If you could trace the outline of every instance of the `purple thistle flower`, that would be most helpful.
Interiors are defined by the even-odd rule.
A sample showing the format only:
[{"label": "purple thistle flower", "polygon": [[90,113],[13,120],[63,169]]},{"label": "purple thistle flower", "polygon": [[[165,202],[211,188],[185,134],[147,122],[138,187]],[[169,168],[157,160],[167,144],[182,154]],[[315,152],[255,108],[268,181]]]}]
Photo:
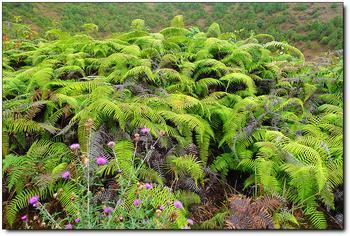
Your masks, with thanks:
[{"label": "purple thistle flower", "polygon": [[79,223],[80,222],[80,218],[76,218],[74,221],[76,222],[74,223]]},{"label": "purple thistle flower", "polygon": [[187,219],[187,223],[190,225],[193,225],[194,223],[195,222],[191,219]]},{"label": "purple thistle flower", "polygon": [[112,212],[111,208],[107,207],[105,207],[104,206],[103,211],[105,214],[110,214]]},{"label": "purple thistle flower", "polygon": [[28,202],[29,202],[29,204],[33,205],[35,208],[39,200],[39,196],[38,195],[34,195],[36,196],[31,197]]},{"label": "purple thistle flower", "polygon": [[108,163],[108,159],[107,161],[106,157],[102,156],[100,156],[96,158],[96,163],[99,165],[104,165]]},{"label": "purple thistle flower", "polygon": [[159,208],[162,212],[165,208],[163,205],[159,207]]},{"label": "purple thistle flower", "polygon": [[109,142],[108,142],[107,146],[111,148],[114,148],[115,144],[115,142],[111,141]]},{"label": "purple thistle flower", "polygon": [[181,201],[176,200],[175,202],[174,200],[174,204],[175,208],[179,208],[177,209],[183,208],[183,206],[181,202]]},{"label": "purple thistle flower", "polygon": [[27,215],[23,215],[21,218],[21,220],[25,222],[25,221],[29,220],[28,219]]},{"label": "purple thistle flower", "polygon": [[73,229],[73,228],[72,224],[69,223],[65,225],[65,229]]},{"label": "purple thistle flower", "polygon": [[145,135],[149,134],[150,133],[150,129],[146,127],[142,127],[144,128],[141,128],[141,133]]},{"label": "purple thistle flower", "polygon": [[70,172],[68,171],[66,171],[62,173],[62,178],[65,179],[69,179],[70,177]]},{"label": "purple thistle flower", "polygon": [[135,199],[133,203],[135,207],[137,207],[141,204],[141,200],[137,199],[136,200]]},{"label": "purple thistle flower", "polygon": [[75,144],[70,145],[70,149],[73,151],[78,150],[80,147],[81,146],[77,143],[73,143]]},{"label": "purple thistle flower", "polygon": [[145,186],[146,189],[152,189],[153,188],[152,184],[148,183],[146,183]]}]

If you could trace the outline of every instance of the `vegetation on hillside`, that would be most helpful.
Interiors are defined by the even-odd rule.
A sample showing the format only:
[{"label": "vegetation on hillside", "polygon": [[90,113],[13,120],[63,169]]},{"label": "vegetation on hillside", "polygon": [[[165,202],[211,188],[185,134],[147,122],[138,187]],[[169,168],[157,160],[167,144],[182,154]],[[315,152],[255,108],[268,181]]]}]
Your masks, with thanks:
[{"label": "vegetation on hillside", "polygon": [[325,51],[343,48],[343,28],[342,3],[238,3],[110,3],[3,3],[3,26],[6,32],[7,25],[4,21],[13,21],[13,16],[20,16],[25,23],[30,24],[38,31],[43,32],[57,27],[69,32],[80,32],[82,24],[93,23],[99,26],[100,36],[110,35],[111,32],[129,31],[131,23],[136,17],[147,21],[147,26],[153,33],[161,30],[176,15],[181,14],[186,16],[186,26],[196,26],[206,31],[213,21],[220,24],[222,32],[233,32],[243,38],[250,37],[252,32],[256,34],[267,33],[273,36],[279,41],[287,41],[292,44],[298,44],[302,48]]},{"label": "vegetation on hillside", "polygon": [[3,127],[2,134],[4,227],[8,229],[331,229],[342,229],[343,198],[343,58],[335,58],[332,64],[319,69],[308,65],[299,49],[268,34],[254,34],[244,38],[233,32],[222,32],[221,25],[213,22],[205,32],[196,27],[186,28],[183,16],[179,15],[171,20],[171,25],[155,33],[150,32],[142,19],[131,21],[131,30],[102,40],[92,37],[102,28],[92,24],[81,26],[82,32],[73,35],[58,28],[47,31],[44,37],[33,37],[32,32],[19,23],[15,39],[5,38],[3,48]]}]

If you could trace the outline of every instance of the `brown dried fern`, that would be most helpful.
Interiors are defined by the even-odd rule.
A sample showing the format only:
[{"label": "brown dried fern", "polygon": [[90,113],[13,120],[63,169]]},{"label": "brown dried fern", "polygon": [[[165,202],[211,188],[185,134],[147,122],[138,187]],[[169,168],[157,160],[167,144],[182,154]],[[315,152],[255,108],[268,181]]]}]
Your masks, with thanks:
[{"label": "brown dried fern", "polygon": [[231,215],[226,218],[225,224],[227,229],[274,229],[271,213],[280,207],[282,203],[282,200],[276,197],[264,197],[259,199],[253,200],[250,198],[243,195],[234,195],[228,199],[231,211]]}]

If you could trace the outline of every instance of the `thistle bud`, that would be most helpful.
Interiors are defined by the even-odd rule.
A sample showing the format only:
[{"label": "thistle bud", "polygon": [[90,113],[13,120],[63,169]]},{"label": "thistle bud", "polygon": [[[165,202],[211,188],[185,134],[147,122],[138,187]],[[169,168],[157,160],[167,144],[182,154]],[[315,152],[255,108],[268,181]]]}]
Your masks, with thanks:
[{"label": "thistle bud", "polygon": [[142,190],[144,187],[143,183],[142,185],[141,183],[138,187],[139,190]]},{"label": "thistle bud", "polygon": [[172,222],[174,222],[178,217],[178,215],[176,211],[174,211],[170,214],[169,218],[171,219],[168,219]]},{"label": "thistle bud", "polygon": [[157,209],[156,212],[156,216],[159,217],[160,217],[160,216],[162,212],[160,209]]},{"label": "thistle bud", "polygon": [[89,160],[85,154],[83,155],[82,156],[82,162],[85,167],[87,165]]},{"label": "thistle bud", "polygon": [[86,121],[85,126],[87,129],[91,129],[93,125],[93,120],[90,118]]},{"label": "thistle bud", "polygon": [[123,222],[124,219],[123,216],[120,216],[119,219],[120,222]]},{"label": "thistle bud", "polygon": [[134,133],[134,139],[132,139],[136,142],[138,142],[140,140],[140,136],[137,132],[135,135]]}]

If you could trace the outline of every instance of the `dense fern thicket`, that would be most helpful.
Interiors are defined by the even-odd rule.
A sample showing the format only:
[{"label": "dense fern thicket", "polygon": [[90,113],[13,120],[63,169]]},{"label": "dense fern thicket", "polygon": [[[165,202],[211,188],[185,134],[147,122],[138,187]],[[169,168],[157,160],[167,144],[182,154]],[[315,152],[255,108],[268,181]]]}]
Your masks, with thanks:
[{"label": "dense fern thicket", "polygon": [[[42,38],[5,39],[3,47],[3,127],[2,134],[4,227],[10,229],[238,229],[338,229],[343,227],[343,58],[335,58],[330,65],[316,68],[309,66],[300,50],[267,34],[259,34],[240,40],[231,32],[222,33],[219,24],[213,23],[205,33],[195,28],[185,28],[184,18],[180,15],[172,19],[171,25],[156,33],[148,32],[143,20],[137,19],[131,22],[132,30],[104,40],[96,39],[86,34],[70,34],[59,29],[52,29]],[[83,26],[91,33],[99,28],[91,24]],[[21,32],[27,34],[25,26]]]},{"label": "dense fern thicket", "polygon": [[197,26],[206,31],[214,20],[219,23],[223,32],[234,32],[242,38],[249,37],[252,32],[256,34],[263,33],[271,34],[279,41],[286,40],[290,43],[296,44],[303,49],[318,51],[334,50],[343,48],[343,7],[341,3],[221,3],[102,3],[3,3],[3,29],[8,30],[7,22],[13,22],[13,16],[20,16],[24,23],[31,24],[35,30],[41,32],[58,27],[69,32],[79,32],[84,23],[95,23],[100,29],[100,35],[108,35],[112,32],[129,31],[132,20],[136,18],[144,19],[152,32],[156,32],[167,26],[166,23],[179,13],[186,16],[186,26]]}]

